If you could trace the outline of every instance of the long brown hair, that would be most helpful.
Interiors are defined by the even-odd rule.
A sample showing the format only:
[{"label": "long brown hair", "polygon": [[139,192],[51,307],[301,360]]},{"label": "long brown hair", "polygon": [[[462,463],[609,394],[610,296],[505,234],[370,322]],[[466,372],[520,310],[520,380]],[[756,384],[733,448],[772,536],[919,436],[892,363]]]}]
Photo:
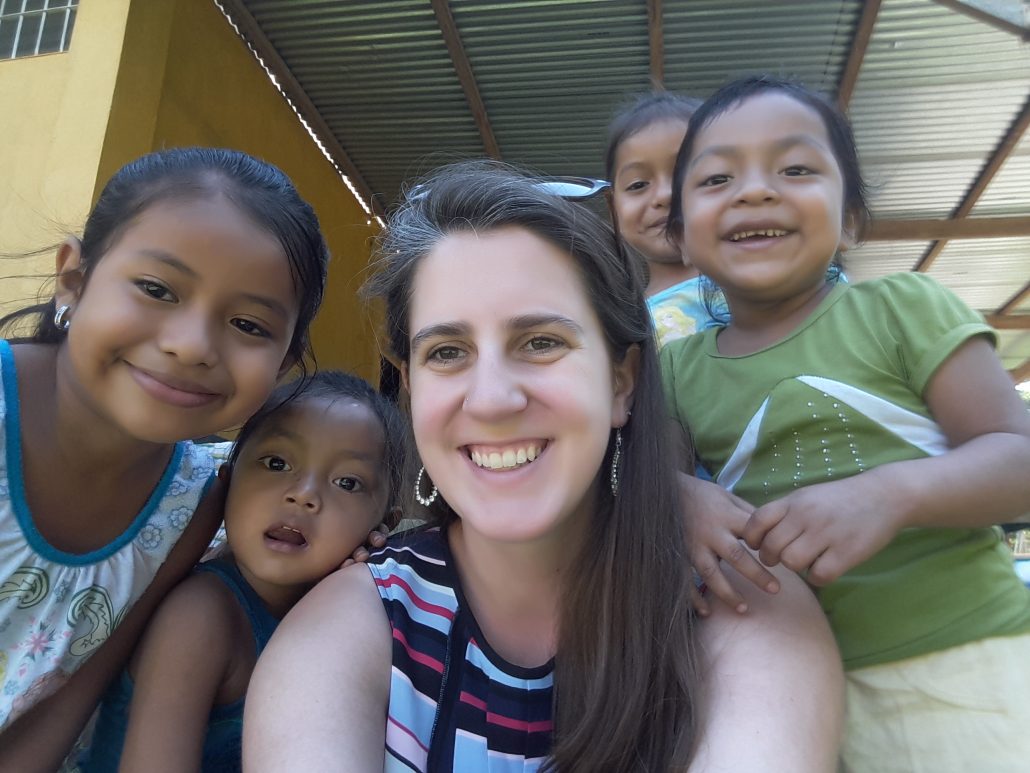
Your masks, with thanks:
[{"label": "long brown hair", "polygon": [[[385,300],[385,322],[392,353],[400,362],[410,360],[409,308],[417,264],[447,234],[521,226],[562,249],[574,259],[589,299],[601,323],[613,362],[621,362],[632,345],[641,349],[631,417],[624,428],[618,497],[612,494],[606,480],[614,444],[610,443],[596,483],[598,505],[563,591],[555,672],[554,747],[546,769],[566,773],[606,771],[663,771],[686,766],[692,756],[698,728],[699,682],[696,659],[696,630],[689,604],[689,560],[666,422],[655,339],[645,302],[640,266],[617,249],[610,226],[588,210],[549,194],[512,169],[487,162],[466,162],[445,167],[411,190],[382,233],[377,244],[377,271],[366,287],[367,294]],[[440,523],[457,517],[441,496],[428,513]]]}]

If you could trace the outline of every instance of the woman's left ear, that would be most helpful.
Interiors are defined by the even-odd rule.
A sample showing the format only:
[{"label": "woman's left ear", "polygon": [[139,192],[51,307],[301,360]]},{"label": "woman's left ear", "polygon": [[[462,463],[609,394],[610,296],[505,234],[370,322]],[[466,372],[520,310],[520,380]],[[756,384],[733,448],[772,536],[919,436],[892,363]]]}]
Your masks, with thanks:
[{"label": "woman's left ear", "polygon": [[854,217],[846,213],[843,220],[841,236],[837,248],[839,252],[845,252],[856,246],[857,242],[856,234],[858,229]]},{"label": "woman's left ear", "polygon": [[614,365],[613,369],[614,381],[614,391],[612,409],[612,427],[621,427],[627,423],[633,403],[633,397],[640,364],[640,350],[639,345],[633,343],[627,350],[621,362]]}]

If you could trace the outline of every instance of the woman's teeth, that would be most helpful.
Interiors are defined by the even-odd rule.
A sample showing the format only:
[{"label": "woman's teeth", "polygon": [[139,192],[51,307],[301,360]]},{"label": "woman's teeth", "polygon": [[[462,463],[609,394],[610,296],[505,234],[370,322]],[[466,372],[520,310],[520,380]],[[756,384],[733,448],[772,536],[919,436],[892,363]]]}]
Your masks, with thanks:
[{"label": "woman's teeth", "polygon": [[507,449],[503,451],[481,452],[473,450],[469,452],[474,463],[478,466],[489,469],[510,469],[534,461],[540,453],[540,447],[533,445],[511,449]]}]

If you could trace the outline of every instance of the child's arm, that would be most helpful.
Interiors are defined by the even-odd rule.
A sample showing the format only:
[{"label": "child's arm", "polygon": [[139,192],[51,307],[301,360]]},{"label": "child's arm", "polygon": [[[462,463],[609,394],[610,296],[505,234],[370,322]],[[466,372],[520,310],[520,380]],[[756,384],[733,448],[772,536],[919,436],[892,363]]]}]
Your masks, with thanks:
[{"label": "child's arm", "polygon": [[196,771],[200,769],[208,719],[220,688],[228,676],[234,653],[241,646],[239,634],[250,635],[246,628],[241,629],[238,604],[224,585],[210,574],[199,574],[187,578],[170,593],[155,613],[139,644],[134,677],[134,686],[120,767],[123,771]]},{"label": "child's arm", "polygon": [[931,378],[923,394],[931,413],[947,438],[951,450],[939,456],[886,464],[843,480],[807,487],[757,509],[744,530],[747,541],[767,566],[781,563],[794,571],[809,571],[808,579],[815,584],[827,584],[880,550],[904,527],[972,527],[990,525],[1016,518],[1030,509],[1030,416],[988,342],[975,337],[956,349]]},{"label": "child's arm", "polygon": [[15,770],[21,773],[50,773],[59,768],[98,704],[108,684],[123,668],[150,616],[163,598],[195,564],[212,538],[221,519],[224,497],[223,487],[216,482],[198,508],[189,525],[148,588],[98,651],[87,660],[58,692],[36,705],[0,735],[0,771]]},{"label": "child's arm", "polygon": [[693,773],[739,770],[772,773],[832,773],[836,768],[844,711],[844,683],[840,656],[824,616],[810,590],[795,576],[780,568],[774,570],[783,587],[776,599],[762,593],[730,569],[727,573],[752,610],[747,616],[736,615],[724,605],[717,605],[711,616],[700,623],[708,697],[696,755],[689,769]]},{"label": "child's arm", "polygon": [[383,770],[391,664],[391,629],[368,567],[352,566],[336,572],[313,589],[288,614],[265,649],[254,672],[246,703],[244,729],[244,769],[257,773],[266,771],[337,770],[345,760],[347,770],[362,773]]}]

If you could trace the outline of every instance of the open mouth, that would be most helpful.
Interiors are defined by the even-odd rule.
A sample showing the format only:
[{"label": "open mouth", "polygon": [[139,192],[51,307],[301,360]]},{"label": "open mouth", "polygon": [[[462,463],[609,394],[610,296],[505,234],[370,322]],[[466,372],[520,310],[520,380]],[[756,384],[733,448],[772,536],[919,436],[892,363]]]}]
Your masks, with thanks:
[{"label": "open mouth", "polygon": [[776,238],[788,236],[790,232],[782,229],[760,229],[756,230],[743,230],[732,233],[727,237],[728,241],[735,242],[748,241],[771,238]]},{"label": "open mouth", "polygon": [[529,465],[538,458],[546,446],[546,442],[531,442],[502,448],[479,446],[466,448],[470,459],[479,467],[491,470],[510,470]]},{"label": "open mouth", "polygon": [[282,547],[302,548],[308,544],[304,535],[300,530],[284,524],[282,524],[269,529],[264,533],[264,537],[271,542]]}]

